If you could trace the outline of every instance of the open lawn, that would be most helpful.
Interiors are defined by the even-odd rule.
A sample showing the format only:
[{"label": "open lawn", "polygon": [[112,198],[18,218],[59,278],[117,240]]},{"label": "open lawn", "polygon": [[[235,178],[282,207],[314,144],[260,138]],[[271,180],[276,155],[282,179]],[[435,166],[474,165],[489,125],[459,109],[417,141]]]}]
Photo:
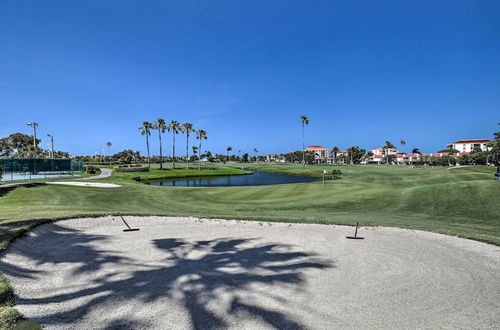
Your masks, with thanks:
[{"label": "open lawn", "polygon": [[[480,166],[448,169],[439,167],[414,168],[399,166],[343,166],[321,165],[308,166],[292,165],[244,164],[249,168],[303,175],[321,176],[322,170],[340,169],[343,174],[342,180],[312,183],[266,186],[197,188],[177,187],[160,187],[134,182],[131,177],[165,177],[198,175],[199,171],[181,169],[160,171],[154,169],[152,173],[114,173],[111,177],[95,181],[117,183],[123,187],[110,189],[51,185],[28,188],[19,188],[0,198],[1,248],[19,232],[38,222],[59,218],[90,216],[122,213],[133,215],[169,215],[276,221],[346,224],[353,225],[358,221],[364,225],[394,226],[432,231],[474,239],[500,245],[500,182],[492,180],[494,169]],[[215,166],[216,170],[205,170],[200,173],[237,174],[242,164],[236,164],[233,169],[222,165]]]}]

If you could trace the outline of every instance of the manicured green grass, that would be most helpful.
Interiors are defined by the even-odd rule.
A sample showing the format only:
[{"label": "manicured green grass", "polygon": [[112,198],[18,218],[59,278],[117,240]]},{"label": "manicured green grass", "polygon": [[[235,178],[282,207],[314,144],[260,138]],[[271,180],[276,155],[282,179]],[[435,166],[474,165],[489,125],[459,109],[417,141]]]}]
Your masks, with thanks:
[{"label": "manicured green grass", "polygon": [[[163,215],[181,215],[259,220],[347,224],[378,225],[420,229],[461,236],[500,245],[500,182],[492,180],[494,169],[485,167],[443,168],[414,168],[399,166],[341,166],[319,165],[303,167],[299,165],[244,164],[249,168],[306,175],[321,176],[322,170],[340,169],[343,173],[343,180],[311,183],[265,186],[195,188],[150,186],[132,181],[130,177],[147,175],[156,176],[159,171],[162,177],[197,175],[196,170],[154,170],[150,173],[115,173],[112,177],[98,181],[119,183],[123,187],[111,189],[49,185],[32,188],[18,188],[0,199],[0,221],[3,227],[0,237],[0,247],[5,246],[8,240],[37,221],[78,216],[89,216],[113,213]],[[214,173],[240,171],[222,166],[215,166]]]}]

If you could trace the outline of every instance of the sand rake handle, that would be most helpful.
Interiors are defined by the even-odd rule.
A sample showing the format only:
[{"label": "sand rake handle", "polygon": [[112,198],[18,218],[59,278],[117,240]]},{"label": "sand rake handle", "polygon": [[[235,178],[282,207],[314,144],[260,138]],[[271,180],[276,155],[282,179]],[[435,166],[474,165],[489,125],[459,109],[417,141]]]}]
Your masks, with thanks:
[{"label": "sand rake handle", "polygon": [[131,228],[128,223],[127,223],[122,215],[120,215],[120,217],[124,223],[127,227],[128,228],[123,230],[124,232],[133,231],[139,231],[139,229],[137,228]]}]

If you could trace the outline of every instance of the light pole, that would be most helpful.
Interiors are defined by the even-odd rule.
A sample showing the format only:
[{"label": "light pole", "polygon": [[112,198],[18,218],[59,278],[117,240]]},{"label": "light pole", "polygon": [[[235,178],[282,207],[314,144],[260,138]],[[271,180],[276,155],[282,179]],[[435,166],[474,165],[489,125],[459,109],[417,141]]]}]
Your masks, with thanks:
[{"label": "light pole", "polygon": [[51,138],[51,153],[50,158],[54,158],[54,146],[53,135],[49,134],[46,135]]},{"label": "light pole", "polygon": [[36,128],[38,127],[38,123],[34,122],[30,122],[25,124],[33,128],[33,142],[34,150],[34,154],[36,154]]}]

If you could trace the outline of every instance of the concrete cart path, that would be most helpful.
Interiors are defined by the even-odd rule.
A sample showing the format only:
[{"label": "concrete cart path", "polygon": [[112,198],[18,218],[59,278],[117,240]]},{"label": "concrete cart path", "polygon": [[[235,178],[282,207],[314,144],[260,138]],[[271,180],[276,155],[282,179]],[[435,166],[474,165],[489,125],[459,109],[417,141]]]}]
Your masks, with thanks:
[{"label": "concrete cart path", "polygon": [[119,217],[65,220],[39,226],[10,245],[2,255],[0,271],[7,276],[18,297],[16,309],[48,329],[500,329],[500,247],[460,238],[425,232],[392,228],[360,228],[358,233],[365,240],[349,240],[344,237],[353,234],[353,227],[304,224],[270,223],[182,218],[126,216],[127,223],[140,231],[122,232],[126,227]]},{"label": "concrete cart path", "polygon": [[100,168],[101,173],[99,175],[86,178],[85,179],[85,180],[100,179],[110,177],[112,173],[112,170],[107,168]]}]

